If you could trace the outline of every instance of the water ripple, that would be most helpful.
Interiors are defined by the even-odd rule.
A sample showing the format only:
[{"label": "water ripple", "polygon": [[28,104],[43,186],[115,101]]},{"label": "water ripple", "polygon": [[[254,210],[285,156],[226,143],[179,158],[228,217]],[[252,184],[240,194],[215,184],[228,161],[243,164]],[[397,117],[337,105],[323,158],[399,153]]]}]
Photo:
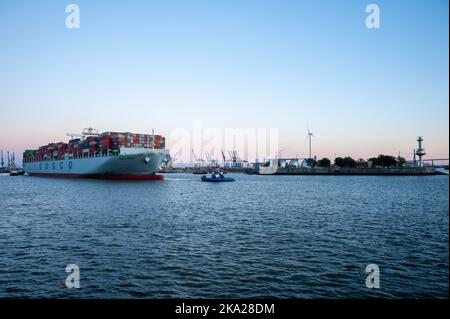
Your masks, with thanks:
[{"label": "water ripple", "polygon": [[[251,298],[448,298],[448,177],[387,177],[256,176],[236,175],[236,183],[214,185],[199,182],[198,175],[171,174],[165,182],[135,183],[130,182],[17,177],[0,177],[0,297],[61,298],[171,298],[175,297],[226,298],[246,297]],[[70,262],[80,266],[81,289],[67,289],[64,284],[67,274],[64,269]],[[371,263],[379,264],[381,272],[381,288],[376,290],[367,289],[365,267]]]}]

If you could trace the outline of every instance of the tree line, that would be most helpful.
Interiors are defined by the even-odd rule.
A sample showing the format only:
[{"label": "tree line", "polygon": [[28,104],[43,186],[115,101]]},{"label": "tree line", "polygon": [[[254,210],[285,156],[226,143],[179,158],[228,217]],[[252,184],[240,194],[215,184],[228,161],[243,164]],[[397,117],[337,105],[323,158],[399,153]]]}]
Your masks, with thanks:
[{"label": "tree line", "polygon": [[[380,154],[376,157],[369,158],[368,160],[360,159],[356,160],[349,156],[345,157],[338,157],[334,159],[334,166],[343,168],[368,167],[370,162],[372,167],[400,167],[404,166],[406,162],[405,158],[400,156],[396,157],[389,155]],[[318,160],[312,159],[308,159],[307,162],[308,166],[313,167],[322,167],[326,168],[331,167],[332,164],[330,159],[325,157]]]}]

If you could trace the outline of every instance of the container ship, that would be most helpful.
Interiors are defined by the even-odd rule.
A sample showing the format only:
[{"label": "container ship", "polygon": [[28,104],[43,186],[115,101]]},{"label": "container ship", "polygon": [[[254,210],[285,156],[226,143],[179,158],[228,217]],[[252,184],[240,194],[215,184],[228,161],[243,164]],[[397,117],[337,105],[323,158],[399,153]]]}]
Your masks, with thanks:
[{"label": "container ship", "polygon": [[163,180],[163,176],[156,173],[161,164],[170,158],[169,152],[165,147],[165,139],[162,135],[145,134],[110,132],[99,133],[92,128],[84,129],[82,134],[66,134],[71,137],[69,142],[51,143],[33,150],[26,150],[23,155],[23,168],[26,173],[32,176],[72,177],[83,178],[153,180]]}]

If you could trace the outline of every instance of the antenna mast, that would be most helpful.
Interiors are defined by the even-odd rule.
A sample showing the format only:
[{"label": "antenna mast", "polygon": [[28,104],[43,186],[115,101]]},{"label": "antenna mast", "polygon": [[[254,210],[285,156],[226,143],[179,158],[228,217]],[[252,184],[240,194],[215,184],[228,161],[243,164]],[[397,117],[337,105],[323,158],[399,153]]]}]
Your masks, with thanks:
[{"label": "antenna mast", "polygon": [[423,166],[422,156],[426,155],[425,149],[422,147],[423,137],[421,136],[419,136],[417,140],[418,144],[418,148],[415,153],[418,156],[419,160],[419,167]]}]

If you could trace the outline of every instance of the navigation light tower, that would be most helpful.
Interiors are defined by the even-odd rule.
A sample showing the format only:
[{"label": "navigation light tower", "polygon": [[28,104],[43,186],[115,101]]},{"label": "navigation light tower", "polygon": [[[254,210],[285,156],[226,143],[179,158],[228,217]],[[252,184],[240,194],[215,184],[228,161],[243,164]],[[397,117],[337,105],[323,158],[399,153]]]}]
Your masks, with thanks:
[{"label": "navigation light tower", "polygon": [[419,158],[418,163],[419,167],[422,167],[423,165],[422,157],[425,155],[426,155],[425,149],[422,146],[423,139],[422,136],[419,136],[417,140],[418,144],[418,148],[415,153],[418,157]]}]

